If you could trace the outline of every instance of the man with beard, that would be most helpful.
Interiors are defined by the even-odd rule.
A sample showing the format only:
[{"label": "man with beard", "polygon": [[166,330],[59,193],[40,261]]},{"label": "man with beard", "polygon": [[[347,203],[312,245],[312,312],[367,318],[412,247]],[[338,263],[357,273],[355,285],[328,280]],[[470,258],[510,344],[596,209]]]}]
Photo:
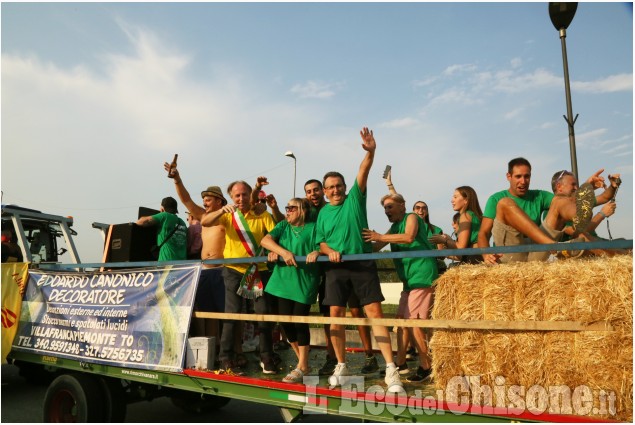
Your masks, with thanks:
[{"label": "man with beard", "polygon": [[[225,287],[222,275],[222,266],[218,264],[204,264],[200,277],[195,302],[195,310],[207,312],[225,312]],[[173,178],[177,194],[180,200],[186,207],[192,217],[200,222],[209,214],[222,208],[227,202],[218,186],[211,186],[201,192],[203,206],[196,204],[185,187],[178,169],[172,168]],[[201,225],[201,238],[202,242],[201,255],[201,260],[216,259],[222,259],[225,246],[225,229],[220,225]],[[218,340],[220,335],[218,320],[212,319],[196,319],[194,322],[197,336],[214,336]],[[170,170],[170,164],[166,162],[164,166],[166,171]]]}]

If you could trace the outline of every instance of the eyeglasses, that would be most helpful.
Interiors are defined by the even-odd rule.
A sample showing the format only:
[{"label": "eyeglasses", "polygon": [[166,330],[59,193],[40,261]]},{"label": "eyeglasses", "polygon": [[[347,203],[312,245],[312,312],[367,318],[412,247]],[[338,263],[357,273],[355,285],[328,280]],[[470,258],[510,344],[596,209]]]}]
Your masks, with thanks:
[{"label": "eyeglasses", "polygon": [[298,206],[288,205],[289,206],[285,206],[285,211],[288,212],[293,212],[298,210]]}]

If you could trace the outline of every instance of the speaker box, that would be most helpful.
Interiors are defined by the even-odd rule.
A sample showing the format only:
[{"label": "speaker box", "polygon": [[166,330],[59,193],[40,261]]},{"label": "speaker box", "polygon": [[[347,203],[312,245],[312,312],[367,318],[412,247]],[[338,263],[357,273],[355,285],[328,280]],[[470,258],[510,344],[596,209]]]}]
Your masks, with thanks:
[{"label": "speaker box", "polygon": [[147,227],[138,226],[134,223],[125,223],[113,225],[110,241],[109,262],[116,262],[155,261],[150,252],[151,247],[156,244],[157,230],[155,226]]}]

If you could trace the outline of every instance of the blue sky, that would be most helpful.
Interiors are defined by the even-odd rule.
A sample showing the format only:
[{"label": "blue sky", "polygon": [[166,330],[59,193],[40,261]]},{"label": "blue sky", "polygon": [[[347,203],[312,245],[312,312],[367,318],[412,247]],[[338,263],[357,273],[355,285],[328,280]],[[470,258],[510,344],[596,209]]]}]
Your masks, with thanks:
[{"label": "blue sky", "polygon": [[[451,233],[451,196],[456,186],[469,185],[476,189],[482,208],[490,194],[508,187],[505,164],[512,158],[523,155],[534,165],[531,188],[549,190],[552,173],[570,166],[560,39],[549,18],[547,3],[171,3],[3,3],[1,7],[2,135],[1,155],[2,201],[74,217],[82,261],[99,261],[102,241],[91,222],[118,223],[135,221],[138,206],[157,207],[164,196],[177,196],[161,165],[176,153],[185,184],[195,199],[203,188],[242,179],[252,183],[262,174],[272,182],[267,189],[284,205],[293,193],[293,161],[283,155],[290,149],[297,157],[297,194],[301,194],[304,181],[338,169],[351,184],[363,155],[358,131],[365,125],[374,130],[378,147],[368,189],[369,224],[380,232],[390,227],[378,202],[387,189],[381,176],[386,163],[393,166],[393,182],[411,206],[417,199],[429,203],[432,222]],[[631,3],[580,3],[566,37],[571,81],[579,173],[582,180],[600,168],[624,176],[617,211],[610,221],[612,236],[633,238],[633,24]],[[598,233],[607,235],[604,223]]]}]

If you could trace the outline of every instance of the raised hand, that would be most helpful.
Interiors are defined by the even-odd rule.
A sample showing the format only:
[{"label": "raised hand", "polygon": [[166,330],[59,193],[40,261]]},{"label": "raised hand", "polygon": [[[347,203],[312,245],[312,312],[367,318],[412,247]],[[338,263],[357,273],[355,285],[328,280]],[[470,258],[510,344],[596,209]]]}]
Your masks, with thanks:
[{"label": "raised hand", "polygon": [[363,142],[361,147],[365,150],[369,152],[374,152],[376,148],[376,143],[373,135],[373,131],[368,129],[367,127],[364,127],[360,132],[361,137]]}]

